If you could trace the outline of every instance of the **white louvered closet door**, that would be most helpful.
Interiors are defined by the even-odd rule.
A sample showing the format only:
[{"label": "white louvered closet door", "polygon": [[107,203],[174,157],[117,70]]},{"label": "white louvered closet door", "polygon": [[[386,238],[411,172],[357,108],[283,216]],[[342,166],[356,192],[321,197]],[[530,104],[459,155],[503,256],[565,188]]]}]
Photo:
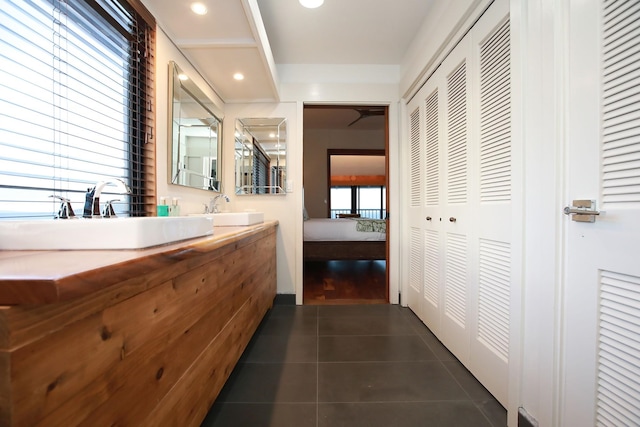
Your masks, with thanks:
[{"label": "white louvered closet door", "polygon": [[440,283],[442,265],[442,225],[440,208],[442,191],[441,186],[442,181],[440,135],[443,112],[439,108],[437,79],[431,79],[421,89],[408,105],[410,145],[409,150],[409,169],[411,178],[409,208],[409,284],[408,305],[429,327],[436,335],[439,331],[440,319],[440,308],[442,307]]},{"label": "white louvered closet door", "polygon": [[476,376],[503,405],[507,405],[510,288],[511,284],[511,245],[513,231],[511,227],[511,186],[510,57],[508,11],[508,1],[497,0],[445,59],[409,104],[411,183],[409,217],[409,306],[462,363]]},{"label": "white louvered closet door", "polygon": [[592,199],[597,201],[597,209],[605,212],[592,223],[572,221],[568,216],[563,219],[567,232],[563,318],[563,356],[561,372],[560,426],[640,426],[640,2],[619,0],[582,2],[571,0],[570,5],[569,61],[568,68],[567,153],[567,206],[575,199]]},{"label": "white louvered closet door", "polygon": [[439,338],[463,363],[467,364],[469,355],[469,309],[473,303],[472,276],[472,233],[476,221],[473,210],[473,195],[475,191],[471,187],[471,160],[473,149],[470,106],[471,102],[470,78],[472,65],[469,60],[471,39],[468,35],[456,47],[443,62],[440,68],[443,72],[437,77],[442,111],[440,147],[440,197],[441,209],[435,226],[441,234],[440,259],[441,259],[440,282],[441,302],[439,331],[434,331]]},{"label": "white louvered closet door", "polygon": [[512,267],[512,160],[511,117],[510,26],[507,6],[497,4],[488,10],[474,28],[473,49],[477,72],[473,73],[473,125],[475,146],[473,170],[477,191],[474,195],[473,212],[476,227],[473,236],[474,269],[473,274],[473,304],[470,308],[470,320],[471,334],[469,368],[503,405],[507,405]]},{"label": "white louvered closet door", "polygon": [[423,124],[420,119],[423,112],[423,108],[420,97],[416,96],[408,106],[409,142],[409,157],[408,161],[410,185],[409,189],[408,211],[408,263],[407,267],[409,272],[408,283],[407,303],[409,307],[417,316],[422,317],[421,297],[423,290],[423,253],[422,236],[424,224],[422,216],[423,196],[423,161],[422,144],[424,139],[423,132]]},{"label": "white louvered closet door", "polygon": [[437,77],[427,82],[420,93],[423,101],[423,113],[422,118],[424,123],[425,135],[422,146],[423,152],[423,183],[424,187],[423,198],[423,227],[421,239],[423,250],[423,261],[424,268],[422,280],[423,286],[421,297],[422,301],[422,319],[436,335],[441,335],[441,313],[444,306],[444,290],[442,285],[444,274],[444,229],[442,221],[443,213],[444,181],[445,183],[442,139],[444,111],[442,107],[445,90],[441,90],[441,79]]}]

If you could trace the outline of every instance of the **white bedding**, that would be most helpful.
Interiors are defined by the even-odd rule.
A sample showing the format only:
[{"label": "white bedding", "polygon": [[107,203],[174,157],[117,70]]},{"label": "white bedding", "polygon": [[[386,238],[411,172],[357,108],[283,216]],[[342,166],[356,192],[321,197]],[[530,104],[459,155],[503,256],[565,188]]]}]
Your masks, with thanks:
[{"label": "white bedding", "polygon": [[386,238],[386,233],[380,232],[368,232],[356,231],[357,219],[341,218],[343,219],[317,218],[313,218],[308,220],[304,221],[304,241],[384,241]]}]

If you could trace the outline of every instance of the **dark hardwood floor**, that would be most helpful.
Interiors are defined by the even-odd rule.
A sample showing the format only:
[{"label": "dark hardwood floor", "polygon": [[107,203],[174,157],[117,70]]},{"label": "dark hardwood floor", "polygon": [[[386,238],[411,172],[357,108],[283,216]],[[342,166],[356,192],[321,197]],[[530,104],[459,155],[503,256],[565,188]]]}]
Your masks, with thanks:
[{"label": "dark hardwood floor", "polygon": [[324,304],[384,304],[388,303],[386,279],[386,261],[352,261],[338,260],[336,261],[308,261],[304,263],[303,303],[311,305]]}]

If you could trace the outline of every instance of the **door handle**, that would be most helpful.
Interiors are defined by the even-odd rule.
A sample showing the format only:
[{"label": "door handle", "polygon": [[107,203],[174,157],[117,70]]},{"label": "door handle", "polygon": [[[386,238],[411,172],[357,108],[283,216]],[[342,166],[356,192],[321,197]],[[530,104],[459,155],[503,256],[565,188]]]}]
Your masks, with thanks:
[{"label": "door handle", "polygon": [[595,222],[595,217],[599,215],[604,212],[596,210],[596,200],[574,200],[572,206],[568,206],[563,209],[563,213],[566,215],[570,215],[572,220],[578,222]]}]

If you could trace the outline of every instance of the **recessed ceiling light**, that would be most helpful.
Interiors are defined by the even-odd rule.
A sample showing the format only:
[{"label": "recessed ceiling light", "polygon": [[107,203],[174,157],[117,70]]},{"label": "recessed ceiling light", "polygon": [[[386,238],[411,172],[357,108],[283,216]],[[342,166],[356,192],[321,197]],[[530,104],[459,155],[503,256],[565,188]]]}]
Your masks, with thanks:
[{"label": "recessed ceiling light", "polygon": [[242,80],[244,79],[244,75],[241,73],[235,73],[233,76],[234,79],[237,80]]},{"label": "recessed ceiling light", "polygon": [[203,3],[197,2],[191,4],[191,10],[195,13],[199,15],[204,15],[206,14],[208,10],[206,6]]},{"label": "recessed ceiling light", "polygon": [[308,8],[316,8],[320,6],[324,3],[324,0],[299,0],[300,4],[305,7]]}]

